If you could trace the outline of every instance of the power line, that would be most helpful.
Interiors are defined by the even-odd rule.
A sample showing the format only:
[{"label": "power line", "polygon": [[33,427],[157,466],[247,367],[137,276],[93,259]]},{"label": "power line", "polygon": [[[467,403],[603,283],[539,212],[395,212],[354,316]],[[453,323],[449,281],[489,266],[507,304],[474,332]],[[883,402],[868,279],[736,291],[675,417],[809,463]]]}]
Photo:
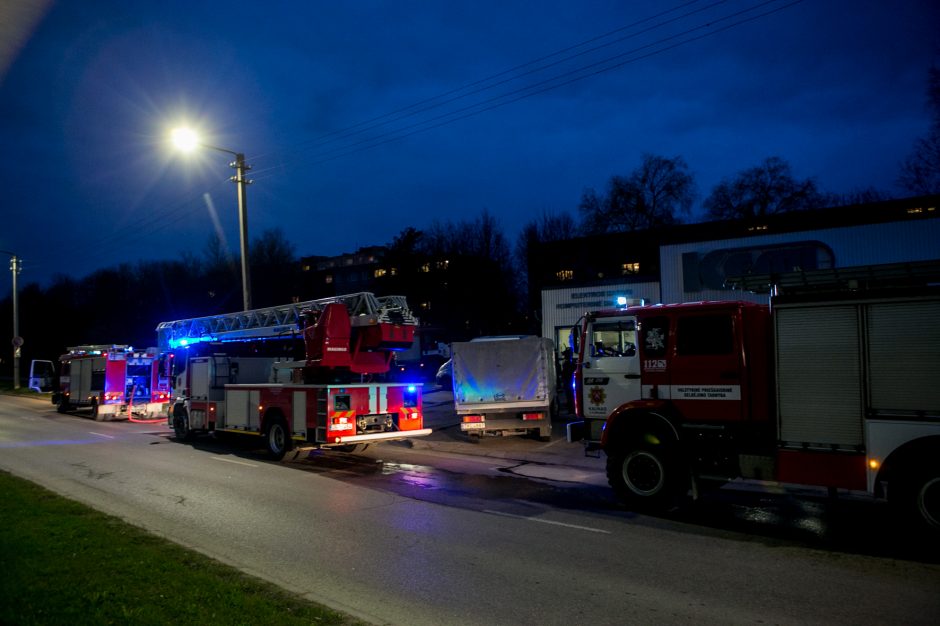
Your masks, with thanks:
[{"label": "power line", "polygon": [[[566,61],[615,44],[724,3],[729,0],[718,0],[709,5],[671,19],[644,30],[568,56],[549,64],[540,66],[496,83],[481,87],[497,79],[588,45],[698,3],[701,0],[690,1],[659,13],[532,60],[515,66],[484,78],[473,81],[464,85],[364,121],[322,135],[297,144],[289,150],[298,150],[311,145],[332,143],[345,137],[358,135],[362,133],[446,104],[487,90]],[[273,153],[256,154],[255,159],[263,158]],[[409,111],[406,115],[399,115]],[[461,92],[467,92],[457,96]]]},{"label": "power line", "polygon": [[[795,0],[755,15],[748,14],[782,0],[767,0],[693,26],[685,30],[607,57],[447,112],[443,113],[317,154],[304,154],[300,157],[282,161],[279,165],[255,170],[255,178],[262,179],[290,163],[303,162],[319,164],[368,150],[471,117],[652,57],[784,10],[803,1]],[[728,0],[719,0],[667,19],[636,32],[585,50],[580,49],[629,30],[686,9],[700,1],[692,0],[651,16],[486,77],[390,112],[298,144],[287,152],[299,152],[303,146],[319,143],[323,146],[365,133],[518,80],[610,46],[656,30],[724,4]],[[191,197],[180,201],[140,222],[120,229],[109,236],[131,243],[135,234],[147,229],[150,233],[167,231],[193,214],[189,207],[199,199]],[[98,243],[78,248],[78,252],[101,257],[102,248]],[[275,153],[270,152],[253,157],[253,161]],[[213,185],[213,189],[220,187],[226,180]],[[711,29],[704,33],[688,36],[705,29]],[[740,18],[719,27],[715,25]]]},{"label": "power line", "polygon": [[[359,140],[320,155],[312,154],[295,160],[319,164],[364,151],[423,132],[434,129],[543,93],[574,83],[677,48],[726,31],[737,26],[780,12],[803,1],[796,0],[755,15],[745,15],[763,7],[780,2],[780,0],[765,0],[757,4],[711,20],[658,40],[545,79],[436,116],[431,117],[366,139]],[[278,166],[256,170],[256,179],[264,178],[269,172],[284,166],[283,162]],[[709,32],[669,44],[669,42],[704,29],[714,29]],[[739,17],[741,19],[717,28],[714,25]],[[631,58],[626,58],[656,46],[664,46]]]}]

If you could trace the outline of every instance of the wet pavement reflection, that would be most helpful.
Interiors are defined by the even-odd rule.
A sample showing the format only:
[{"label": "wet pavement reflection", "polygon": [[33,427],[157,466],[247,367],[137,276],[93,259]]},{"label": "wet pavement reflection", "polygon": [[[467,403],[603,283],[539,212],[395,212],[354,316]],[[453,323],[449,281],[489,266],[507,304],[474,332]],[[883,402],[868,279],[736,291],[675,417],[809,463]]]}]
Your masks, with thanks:
[{"label": "wet pavement reflection", "polygon": [[[447,506],[521,516],[535,516],[552,509],[576,511],[622,522],[625,533],[633,525],[782,546],[787,545],[940,564],[940,546],[896,526],[886,503],[842,493],[833,498],[824,490],[788,491],[771,485],[735,484],[704,492],[699,499],[662,514],[640,514],[624,509],[600,475],[568,466],[509,459],[446,454],[379,444],[362,452],[348,453],[331,450],[311,450],[285,466],[416,500]],[[265,463],[264,453],[249,444],[201,438],[191,444],[208,452],[240,455]]]}]

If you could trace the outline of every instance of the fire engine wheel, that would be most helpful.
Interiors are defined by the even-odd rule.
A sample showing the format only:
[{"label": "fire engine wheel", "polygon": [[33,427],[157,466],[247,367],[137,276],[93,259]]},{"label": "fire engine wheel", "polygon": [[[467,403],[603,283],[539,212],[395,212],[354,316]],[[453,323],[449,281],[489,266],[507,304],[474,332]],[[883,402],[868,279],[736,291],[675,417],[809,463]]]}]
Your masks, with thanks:
[{"label": "fire engine wheel", "polygon": [[61,413],[65,413],[71,409],[71,407],[67,400],[61,399],[56,406],[57,412]]},{"label": "fire engine wheel", "polygon": [[670,453],[668,445],[658,445],[638,444],[624,447],[608,456],[606,469],[609,483],[617,495],[629,508],[658,511],[667,509],[675,503],[683,483],[681,466]]},{"label": "fire engine wheel", "polygon": [[192,435],[192,432],[189,426],[188,414],[185,408],[181,407],[174,408],[173,421],[173,428],[176,439],[184,441],[190,439]]},{"label": "fire engine wheel", "polygon": [[98,402],[96,398],[92,398],[91,403],[91,409],[90,413],[91,417],[97,421],[102,421],[104,417],[99,410]]},{"label": "fire engine wheel", "polygon": [[917,509],[923,520],[929,528],[936,532],[940,532],[940,472],[935,472],[933,476],[927,477],[920,485],[917,494],[916,501]]},{"label": "fire engine wheel", "polygon": [[933,533],[940,533],[940,462],[931,462],[916,470],[910,469],[899,478],[896,485],[892,485],[889,491],[889,498],[893,499],[901,514],[918,528]]},{"label": "fire engine wheel", "polygon": [[284,420],[278,417],[273,419],[267,428],[266,437],[268,452],[271,457],[276,460],[281,460],[292,447],[292,442]]}]

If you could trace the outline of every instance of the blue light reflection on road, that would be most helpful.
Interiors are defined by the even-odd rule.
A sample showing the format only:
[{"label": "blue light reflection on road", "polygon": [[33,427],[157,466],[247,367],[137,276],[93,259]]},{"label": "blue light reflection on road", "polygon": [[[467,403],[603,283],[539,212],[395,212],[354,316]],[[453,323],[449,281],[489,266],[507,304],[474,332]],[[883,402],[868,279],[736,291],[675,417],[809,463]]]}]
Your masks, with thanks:
[{"label": "blue light reflection on road", "polygon": [[60,439],[48,440],[26,441],[0,442],[0,449],[5,448],[20,448],[46,446],[65,445],[77,445],[99,443],[105,443],[105,439],[97,438],[91,439]]}]

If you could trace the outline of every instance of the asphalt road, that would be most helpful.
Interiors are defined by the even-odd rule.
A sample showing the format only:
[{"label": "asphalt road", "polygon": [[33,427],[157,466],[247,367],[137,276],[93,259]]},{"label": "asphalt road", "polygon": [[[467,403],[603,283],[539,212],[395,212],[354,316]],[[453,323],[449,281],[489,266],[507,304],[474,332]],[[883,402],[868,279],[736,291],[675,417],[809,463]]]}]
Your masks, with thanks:
[{"label": "asphalt road", "polygon": [[[705,512],[660,518],[636,515],[619,509],[609,498],[599,473],[603,461],[579,458],[565,442],[501,441],[467,444],[446,424],[446,405],[439,404],[439,432],[415,447],[381,444],[359,455],[318,452],[290,464],[272,463],[243,445],[201,440],[192,445],[175,442],[165,426],[93,421],[82,417],[56,414],[46,400],[0,396],[0,467],[315,600],[377,624],[735,624],[740,623],[823,624],[896,623],[935,624],[940,620],[940,565],[928,559],[859,550],[863,537],[847,548],[774,534],[742,532],[724,516],[726,494],[706,503]],[[810,525],[851,526],[843,517],[859,514],[855,525],[877,534],[878,509],[849,504],[836,523],[804,512],[795,517]],[[812,508],[814,500],[784,500],[770,508]],[[473,455],[458,446],[478,446]]]}]

